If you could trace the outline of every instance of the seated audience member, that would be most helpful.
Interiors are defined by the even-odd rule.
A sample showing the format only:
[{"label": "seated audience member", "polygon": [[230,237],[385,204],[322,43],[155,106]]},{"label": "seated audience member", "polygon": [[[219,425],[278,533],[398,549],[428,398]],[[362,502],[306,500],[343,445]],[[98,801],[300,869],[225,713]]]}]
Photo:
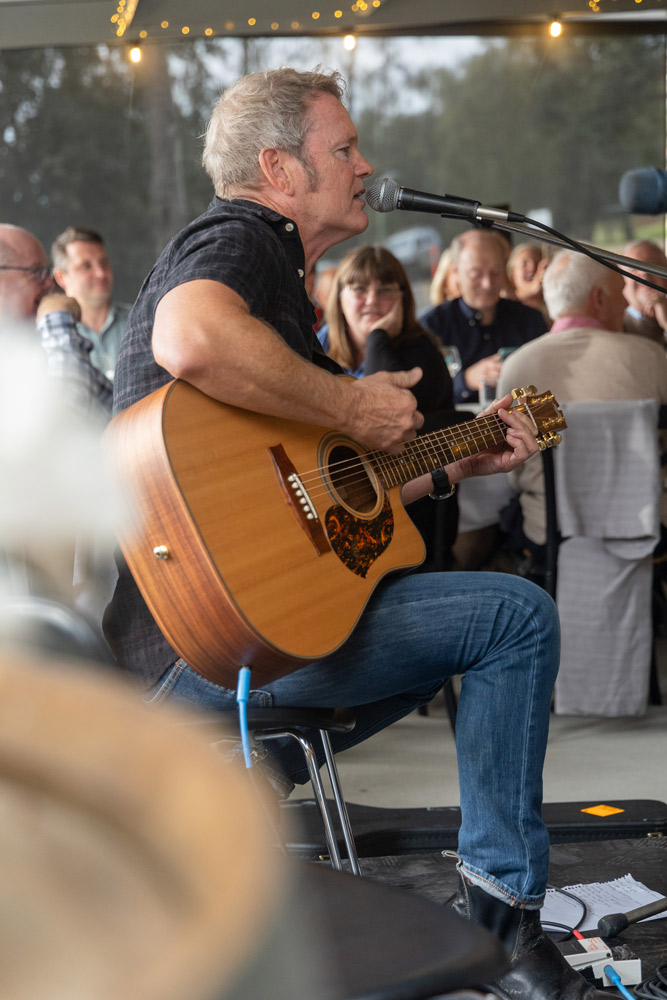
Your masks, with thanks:
[{"label": "seated audience member", "polygon": [[459,286],[453,271],[451,246],[442,252],[432,278],[429,290],[429,300],[433,306],[439,305],[443,302],[457,298],[460,293]]},{"label": "seated audience member", "polygon": [[[400,261],[382,246],[363,246],[352,251],[344,258],[336,271],[326,312],[327,325],[319,331],[318,336],[327,353],[348,373],[359,377],[381,371],[404,371],[419,366],[423,376],[411,389],[417,400],[418,408],[425,418],[422,430],[427,431],[456,422],[459,417],[454,407],[452,381],[438,343],[417,321],[414,300],[408,277]],[[449,564],[449,549],[456,532],[457,500],[448,502],[441,544],[437,539],[437,506],[426,498],[410,506],[410,513],[423,535],[429,552],[423,568]]]},{"label": "seated audience member", "polygon": [[[653,399],[667,404],[667,356],[659,346],[647,339],[621,332],[625,307],[622,276],[588,257],[569,250],[562,250],[554,257],[545,274],[543,285],[546,304],[554,320],[551,331],[514,352],[504,364],[498,387],[499,392],[530,383],[553,392],[559,403],[570,402]],[[539,561],[546,536],[544,484],[541,458],[537,454],[509,477],[519,495],[524,539],[518,531],[518,542]]]},{"label": "seated audience member", "polygon": [[[48,377],[57,380],[65,408],[87,427],[97,425],[101,431],[110,418],[112,402],[112,385],[108,378],[90,362],[91,343],[78,332],[77,321],[82,313],[76,300],[55,289],[45,251],[39,240],[25,229],[7,224],[0,224],[0,321],[36,322],[41,345],[46,355]],[[71,605],[81,611],[100,631],[103,610],[110,597],[115,579],[108,566],[108,553],[99,551],[97,542],[79,539],[71,543]]]},{"label": "seated audience member", "polygon": [[80,333],[93,343],[91,362],[112,379],[120,345],[131,306],[112,302],[113,272],[102,237],[92,230],[81,227],[70,226],[54,242],[51,249],[54,277],[58,285],[71,297],[76,299],[81,308]]},{"label": "seated audience member", "polygon": [[319,270],[313,270],[313,283],[312,292],[308,293],[314,306],[317,317],[317,322],[315,326],[317,332],[325,322],[325,313],[329,297],[336,272],[336,267],[330,266]]},{"label": "seated audience member", "polygon": [[543,315],[546,322],[550,322],[543,296],[542,285],[543,276],[550,258],[544,255],[540,245],[532,241],[527,241],[518,244],[513,248],[508,260],[507,271],[516,300],[526,305],[539,310]]},{"label": "seated audience member", "polygon": [[438,411],[454,412],[452,382],[437,339],[419,324],[416,318],[415,303],[408,277],[400,261],[382,246],[365,246],[352,251],[344,258],[335,274],[325,315],[328,324],[319,332],[319,339],[326,351],[345,371],[358,377],[377,371],[401,371],[420,366],[423,376],[411,390],[417,399],[419,410],[426,416]]},{"label": "seated audience member", "polygon": [[460,297],[431,308],[421,318],[422,324],[435,334],[443,345],[455,345],[459,349],[463,369],[454,377],[454,397],[456,403],[469,403],[477,401],[480,382],[495,387],[501,370],[502,360],[498,353],[500,348],[518,347],[545,332],[546,324],[539,311],[501,296],[506,279],[506,254],[498,234],[475,229],[456,236],[451,245],[454,273],[460,289]]},{"label": "seated audience member", "polygon": [[[637,334],[647,337],[666,347],[665,331],[667,330],[667,278],[652,274],[638,268],[633,270],[637,275],[665,288],[665,294],[629,277],[624,278],[624,294],[627,304],[624,317],[623,328],[625,332]],[[649,240],[640,240],[627,244],[623,251],[623,255],[654,265],[660,266],[667,269],[667,257],[662,249],[655,243]]]},{"label": "seated audience member", "polygon": [[37,238],[26,230],[9,224],[0,224],[0,318],[36,321],[42,345],[46,353],[49,372],[64,382],[64,394],[70,406],[85,419],[97,414],[102,422],[109,418],[111,411],[112,387],[108,379],[90,363],[92,344],[77,331],[77,321],[81,314],[78,301],[56,290],[43,246]]},{"label": "seated audience member", "polygon": [[43,296],[54,289],[49,263],[42,245],[39,240],[23,228],[9,224],[0,224],[0,320],[34,320],[38,305]]}]

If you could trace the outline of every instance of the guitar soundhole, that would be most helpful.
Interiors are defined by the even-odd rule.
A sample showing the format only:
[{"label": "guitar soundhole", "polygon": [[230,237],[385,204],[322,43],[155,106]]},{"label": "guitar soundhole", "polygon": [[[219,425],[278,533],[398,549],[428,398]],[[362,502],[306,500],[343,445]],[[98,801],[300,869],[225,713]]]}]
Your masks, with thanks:
[{"label": "guitar soundhole", "polygon": [[361,514],[367,514],[375,510],[378,502],[378,496],[363,462],[352,448],[340,444],[332,449],[328,457],[328,475],[330,483],[341,503],[355,512]]}]

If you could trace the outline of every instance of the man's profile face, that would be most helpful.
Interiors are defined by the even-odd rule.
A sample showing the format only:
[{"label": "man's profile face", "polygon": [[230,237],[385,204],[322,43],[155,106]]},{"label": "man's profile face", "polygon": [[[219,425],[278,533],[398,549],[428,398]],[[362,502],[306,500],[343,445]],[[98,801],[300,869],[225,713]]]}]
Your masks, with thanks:
[{"label": "man's profile face", "polygon": [[495,308],[499,300],[505,277],[505,266],[500,247],[490,240],[469,239],[460,252],[456,268],[456,273],[462,298],[470,308],[481,312]]},{"label": "man's profile face", "polygon": [[76,240],[66,245],[67,269],[58,269],[54,272],[57,281],[68,295],[76,299],[84,307],[98,308],[109,304],[113,283],[113,274],[104,244]]},{"label": "man's profile face", "polygon": [[309,112],[311,123],[305,143],[304,152],[310,164],[310,172],[303,168],[305,184],[298,203],[300,220],[318,227],[320,231],[331,235],[331,244],[364,232],[368,224],[365,208],[363,179],[372,173],[372,167],[359,152],[357,132],[345,108],[333,95],[321,94],[313,102]]},{"label": "man's profile face", "polygon": [[39,303],[45,294],[53,289],[53,282],[50,276],[39,276],[31,270],[13,269],[14,267],[48,271],[49,263],[41,243],[30,234],[17,230],[8,237],[2,236],[11,245],[13,252],[7,266],[12,268],[0,271],[0,316],[22,319],[31,319],[35,317]]}]

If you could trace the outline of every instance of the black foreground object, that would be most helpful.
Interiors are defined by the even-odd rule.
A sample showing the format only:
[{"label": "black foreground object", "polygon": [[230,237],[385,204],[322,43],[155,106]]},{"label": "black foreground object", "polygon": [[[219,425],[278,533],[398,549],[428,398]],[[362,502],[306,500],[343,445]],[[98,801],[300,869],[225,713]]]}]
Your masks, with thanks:
[{"label": "black foreground object", "polygon": [[[630,874],[650,889],[662,895],[667,894],[667,836],[649,837],[552,845],[550,855],[549,884],[555,887],[575,886],[580,883],[612,880]],[[361,870],[364,877],[420,894],[445,907],[459,889],[459,881],[455,858],[438,852],[361,859]],[[611,948],[626,946],[633,955],[642,960],[642,978],[654,976],[657,968],[664,963],[667,955],[667,918],[632,924],[616,938],[606,939]],[[584,934],[593,937],[598,933],[596,929]],[[556,942],[562,935],[554,935]]]},{"label": "black foreground object", "polygon": [[319,929],[326,944],[333,989],[332,1000],[426,1000],[451,990],[479,987],[483,981],[499,976],[508,965],[507,954],[498,939],[488,931],[424,897],[364,878],[358,878],[320,865],[304,864],[300,876],[301,890],[308,899],[310,911],[319,913]]}]

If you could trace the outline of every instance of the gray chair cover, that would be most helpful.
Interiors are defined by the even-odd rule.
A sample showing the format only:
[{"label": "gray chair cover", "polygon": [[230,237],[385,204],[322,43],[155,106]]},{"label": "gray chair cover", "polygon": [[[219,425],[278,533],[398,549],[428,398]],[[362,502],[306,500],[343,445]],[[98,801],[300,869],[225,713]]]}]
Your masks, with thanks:
[{"label": "gray chair cover", "polygon": [[562,539],[558,557],[557,602],[561,619],[562,639],[561,665],[555,691],[555,713],[566,715],[617,716],[643,715],[647,707],[652,639],[651,600],[652,565],[651,556],[659,537],[660,474],[657,429],[658,405],[654,400],[562,404],[568,427],[555,454],[557,510]]}]

